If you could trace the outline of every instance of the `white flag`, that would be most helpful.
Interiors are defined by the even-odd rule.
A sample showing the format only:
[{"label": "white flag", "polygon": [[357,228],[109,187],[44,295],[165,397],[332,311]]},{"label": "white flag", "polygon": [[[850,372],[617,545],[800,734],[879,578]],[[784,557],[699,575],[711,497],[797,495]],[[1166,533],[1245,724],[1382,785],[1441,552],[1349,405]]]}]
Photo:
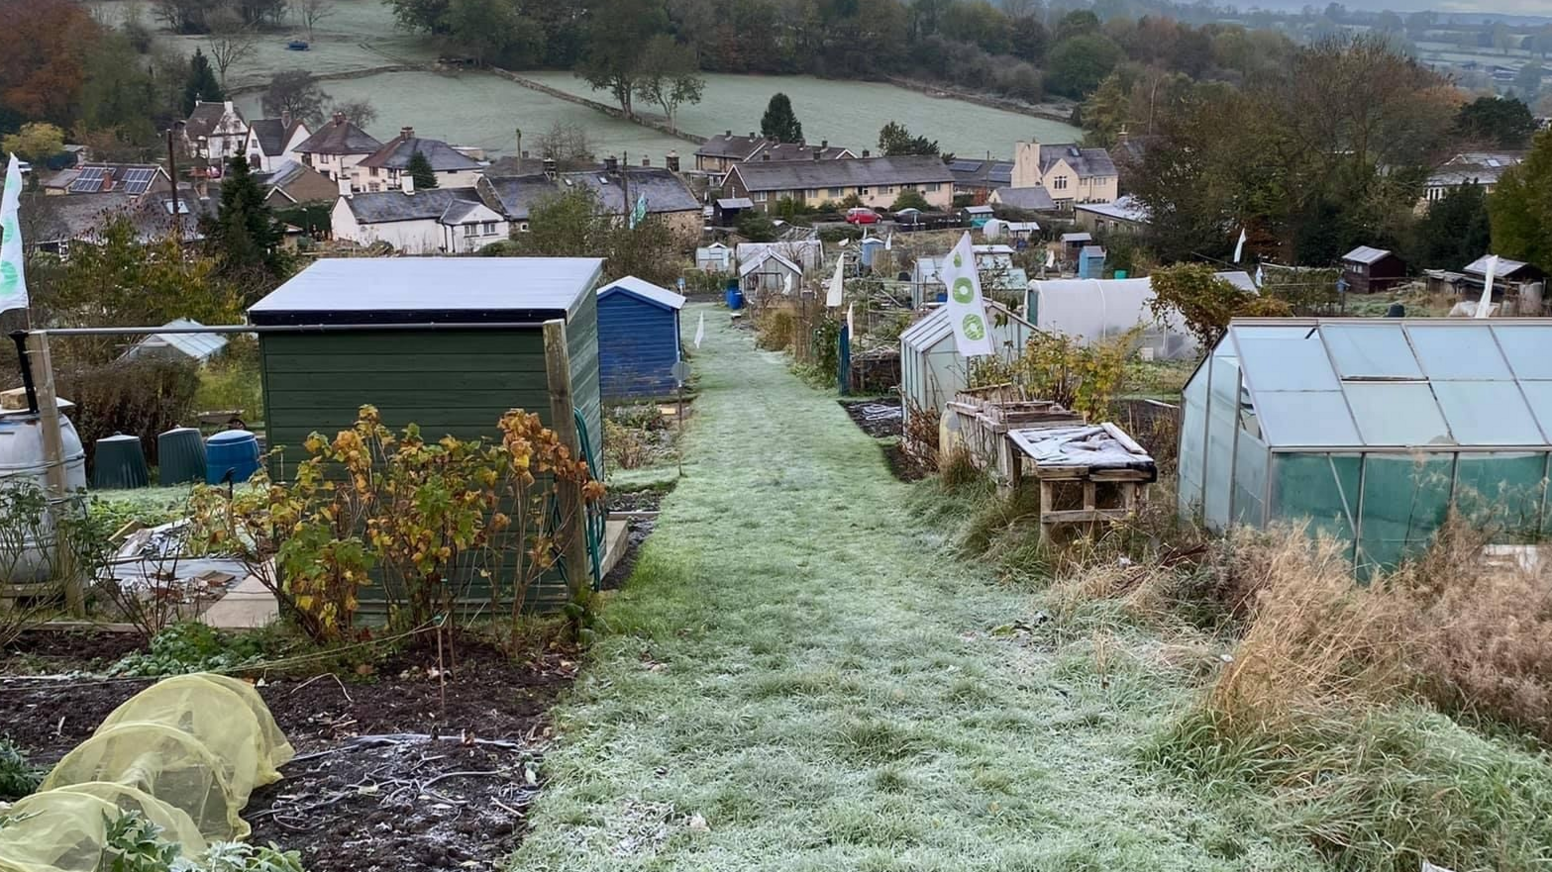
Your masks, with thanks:
[{"label": "white flag", "polygon": [[1486,261],[1486,270],[1484,290],[1473,318],[1488,318],[1490,313],[1493,285],[1495,276],[1499,263],[1499,257],[1491,254]]},{"label": "white flag", "polygon": [[699,318],[697,329],[694,340],[694,345],[696,349],[700,348],[704,339],[705,333],[705,313],[701,312]]},{"label": "white flag", "polygon": [[993,349],[970,235],[967,231],[951,252],[940,269],[940,275],[948,289],[945,306],[953,328],[959,353],[966,357],[993,354]]},{"label": "white flag", "polygon": [[1049,269],[1054,267],[1055,263],[1055,255],[1054,250],[1047,249],[1045,263],[1045,268]]},{"label": "white flag", "polygon": [[855,337],[854,308],[854,303],[849,303],[846,318],[846,322],[848,337],[850,341],[854,341]]},{"label": "white flag", "polygon": [[825,305],[829,308],[837,308],[842,304],[844,289],[843,280],[844,254],[838,258],[835,272],[830,282]]},{"label": "white flag", "polygon": [[887,251],[892,250],[892,239],[893,235],[892,230],[886,238],[886,240],[883,248]]},{"label": "white flag", "polygon": [[838,247],[846,247],[849,242],[849,238],[842,238],[837,243]]},{"label": "white flag", "polygon": [[1255,275],[1255,280],[1254,284],[1259,288],[1264,286],[1264,274],[1262,266],[1258,264],[1257,271]]},{"label": "white flag", "polygon": [[784,295],[790,296],[793,292],[794,288],[794,277],[791,273],[787,273],[784,278]]},{"label": "white flag", "polygon": [[25,309],[29,304],[24,272],[24,253],[19,220],[19,200],[22,188],[22,177],[18,160],[13,153],[9,160],[3,193],[0,197],[0,313],[19,308]]},{"label": "white flag", "polygon": [[1247,239],[1245,230],[1242,228],[1237,241],[1233,259],[1235,263],[1240,263],[1244,246]]}]

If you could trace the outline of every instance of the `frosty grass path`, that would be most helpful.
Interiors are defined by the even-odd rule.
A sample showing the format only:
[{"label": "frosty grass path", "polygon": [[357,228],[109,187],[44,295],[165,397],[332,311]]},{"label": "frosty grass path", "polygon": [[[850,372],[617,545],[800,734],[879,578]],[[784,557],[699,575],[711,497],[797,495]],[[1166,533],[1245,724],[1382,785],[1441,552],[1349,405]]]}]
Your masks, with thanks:
[{"label": "frosty grass path", "polygon": [[[1144,670],[1118,670],[1101,689],[1091,649],[993,639],[988,630],[1030,614],[1028,595],[999,586],[976,567],[957,571],[907,504],[912,487],[892,479],[877,448],[830,398],[798,382],[779,355],[758,351],[748,333],[730,329],[726,310],[706,307],[708,337],[694,361],[701,392],[688,442],[684,477],[668,499],[631,582],[602,614],[606,625],[572,697],[557,712],[561,741],[544,761],[548,782],[513,870],[886,870],[1265,869],[1275,865],[1261,844],[1230,861],[1201,846],[1245,834],[1137,763],[1137,749],[1165,716],[1171,691],[1153,687]],[[682,319],[692,336],[698,306]],[[1299,868],[1279,855],[1277,868]]]}]

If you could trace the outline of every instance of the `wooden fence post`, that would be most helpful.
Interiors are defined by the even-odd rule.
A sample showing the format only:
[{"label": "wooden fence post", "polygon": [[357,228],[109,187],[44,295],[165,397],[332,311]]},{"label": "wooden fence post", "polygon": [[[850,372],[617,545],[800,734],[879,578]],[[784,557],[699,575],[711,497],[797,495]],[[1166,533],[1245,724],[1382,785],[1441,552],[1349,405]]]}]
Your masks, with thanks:
[{"label": "wooden fence post", "polygon": [[45,464],[46,496],[53,527],[58,571],[63,581],[67,607],[72,615],[79,617],[85,614],[84,593],[72,551],[60,531],[60,520],[67,512],[70,495],[61,425],[47,333],[36,331],[27,336],[27,364],[32,374],[37,396]]},{"label": "wooden fence post", "polygon": [[[558,319],[545,322],[543,326],[544,347],[550,399],[551,427],[577,460],[585,457],[575,421],[568,346],[565,321]],[[567,578],[572,602],[580,601],[583,593],[591,589],[592,568],[589,562],[584,509],[579,485],[558,485],[560,511],[566,527],[560,534],[565,545],[563,554],[567,569]]]}]

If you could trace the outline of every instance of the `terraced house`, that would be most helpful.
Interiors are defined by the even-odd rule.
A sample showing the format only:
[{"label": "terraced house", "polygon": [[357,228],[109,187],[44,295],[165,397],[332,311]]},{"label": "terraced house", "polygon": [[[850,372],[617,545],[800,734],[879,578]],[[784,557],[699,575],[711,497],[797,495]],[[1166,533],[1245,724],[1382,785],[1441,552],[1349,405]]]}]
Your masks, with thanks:
[{"label": "terraced house", "polygon": [[750,161],[831,160],[851,159],[858,156],[850,149],[831,145],[827,139],[816,146],[805,143],[785,143],[750,132],[747,136],[735,136],[730,129],[723,134],[711,137],[695,151],[695,169],[701,172],[723,174],[736,165]]},{"label": "terraced house", "polygon": [[481,176],[482,164],[443,141],[416,137],[414,127],[404,126],[398,136],[349,168],[353,188],[358,191],[375,192],[398,189],[409,175],[409,165],[416,152],[424,155],[437,179],[438,187],[473,187]]},{"label": "terraced house", "polygon": [[838,203],[853,195],[866,207],[887,210],[903,191],[919,191],[933,209],[951,209],[955,176],[937,156],[901,156],[896,157],[864,157],[850,160],[754,161],[737,165],[729,171],[723,183],[723,195],[730,198],[747,197],[759,210],[769,211],[782,199],[792,199],[814,207],[826,202]]}]

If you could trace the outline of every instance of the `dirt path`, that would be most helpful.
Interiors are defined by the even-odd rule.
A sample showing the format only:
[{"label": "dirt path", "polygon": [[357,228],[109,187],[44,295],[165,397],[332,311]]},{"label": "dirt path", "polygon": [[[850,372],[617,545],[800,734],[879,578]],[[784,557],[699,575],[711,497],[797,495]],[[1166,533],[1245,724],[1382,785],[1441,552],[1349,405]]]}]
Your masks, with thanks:
[{"label": "dirt path", "polygon": [[602,614],[606,626],[572,698],[555,713],[563,741],[546,759],[548,782],[515,869],[814,869],[1288,869],[1306,866],[1142,767],[1138,753],[1185,692],[1129,658],[1106,664],[1090,645],[1035,632],[1006,639],[993,629],[1031,616],[1030,599],[941,554],[941,539],[905,507],[914,487],[892,479],[877,448],[833,399],[799,384],[780,356],[756,351],[748,334],[730,329],[726,311],[706,306],[708,338],[695,360],[701,391],[683,479],[669,497],[631,583]]}]

